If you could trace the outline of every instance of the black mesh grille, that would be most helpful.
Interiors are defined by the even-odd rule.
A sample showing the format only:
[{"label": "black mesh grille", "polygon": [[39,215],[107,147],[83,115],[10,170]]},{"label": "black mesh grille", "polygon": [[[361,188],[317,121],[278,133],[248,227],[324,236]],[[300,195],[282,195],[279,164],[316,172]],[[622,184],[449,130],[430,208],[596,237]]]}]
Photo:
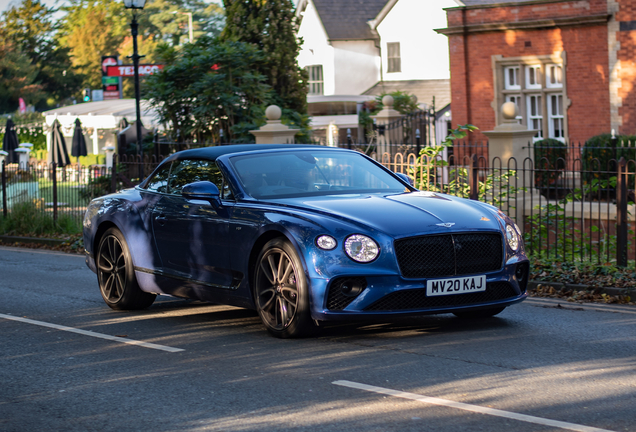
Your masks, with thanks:
[{"label": "black mesh grille", "polygon": [[401,273],[405,278],[425,278],[455,276],[488,272],[500,269],[503,261],[503,249],[502,236],[498,233],[468,233],[466,234],[452,234],[416,237],[398,240],[395,243],[396,254]]},{"label": "black mesh grille", "polygon": [[[347,278],[342,278],[334,280],[330,286],[327,301],[327,309],[332,311],[341,310],[345,308],[366,288],[367,284],[365,277],[349,277]],[[347,283],[360,288],[357,294],[353,295],[347,295],[342,292],[342,284]]]},{"label": "black mesh grille", "polygon": [[426,295],[426,289],[417,289],[397,291],[382,298],[364,309],[366,311],[389,311],[433,308],[449,306],[457,306],[484,303],[486,302],[506,299],[514,297],[518,295],[512,286],[507,282],[495,282],[487,284],[486,291],[482,292],[428,297]]}]

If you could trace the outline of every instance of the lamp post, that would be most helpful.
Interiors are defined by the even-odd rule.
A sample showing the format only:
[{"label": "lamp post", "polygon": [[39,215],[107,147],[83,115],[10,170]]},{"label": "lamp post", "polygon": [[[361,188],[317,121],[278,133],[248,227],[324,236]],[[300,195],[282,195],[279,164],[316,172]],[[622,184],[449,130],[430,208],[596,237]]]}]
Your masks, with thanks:
[{"label": "lamp post", "polygon": [[131,24],[131,32],[133,39],[133,54],[132,56],[134,68],[134,79],[136,108],[136,124],[137,146],[137,153],[140,158],[139,171],[140,182],[143,177],[143,165],[141,162],[143,161],[142,138],[141,123],[140,100],[139,67],[139,59],[142,57],[138,53],[137,37],[138,33],[138,24],[136,18],[137,14],[136,10],[141,10],[145,7],[146,0],[123,0],[126,9],[132,9],[133,12]]},{"label": "lamp post", "polygon": [[173,14],[181,14],[188,15],[188,19],[189,39],[189,43],[193,43],[193,16],[192,12],[186,12],[174,11]]}]

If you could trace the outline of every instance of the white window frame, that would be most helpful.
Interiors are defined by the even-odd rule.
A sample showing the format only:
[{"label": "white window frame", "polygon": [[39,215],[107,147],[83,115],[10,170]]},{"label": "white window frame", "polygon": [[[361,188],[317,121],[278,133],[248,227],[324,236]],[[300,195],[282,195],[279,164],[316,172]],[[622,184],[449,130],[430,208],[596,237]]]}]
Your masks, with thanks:
[{"label": "white window frame", "polygon": [[[546,80],[546,88],[563,88],[563,69],[561,65],[553,64],[547,64],[546,67],[545,82]],[[551,78],[556,76],[557,80],[556,82],[553,82]]]},{"label": "white window frame", "polygon": [[[525,89],[542,89],[541,72],[541,65],[539,64],[537,65],[529,65],[525,67]],[[534,84],[531,83],[531,79],[534,75]]]},{"label": "white window frame", "polygon": [[[528,94],[526,97],[526,103],[527,123],[528,129],[537,129],[538,133],[533,137],[533,141],[538,141],[543,139],[543,105],[542,96],[540,92],[535,94]],[[533,99],[535,100],[534,106],[537,112],[533,113]]]},{"label": "white window frame", "polygon": [[[504,87],[507,90],[521,90],[520,79],[520,66],[513,66],[511,67],[504,67],[504,78],[505,82]],[[510,72],[513,71],[513,75],[515,82],[510,83]]]},{"label": "white window frame", "polygon": [[400,42],[391,42],[387,44],[387,73],[397,73],[401,72],[401,51]]},{"label": "white window frame", "polygon": [[[324,82],[323,65],[307,65],[306,69],[308,73],[308,95],[324,95]],[[318,71],[319,73],[319,77],[315,76]]]},{"label": "white window frame", "polygon": [[[540,139],[553,138],[566,142],[568,135],[567,109],[569,105],[567,94],[566,57],[565,52],[556,52],[552,54],[511,57],[496,55],[491,55],[495,95],[492,106],[495,111],[497,124],[501,124],[503,120],[501,106],[504,102],[511,101],[516,102],[519,112],[518,121],[529,129],[535,129],[540,130],[534,138],[535,142]],[[558,107],[557,112],[552,113],[552,107],[547,105],[551,102],[550,95],[560,95],[562,105]],[[540,95],[540,108],[539,112],[533,112],[531,98]],[[559,69],[556,76],[561,80],[555,83],[549,81],[550,67]],[[531,68],[537,79],[533,85],[529,78]],[[515,82],[515,77],[519,77],[520,82]],[[524,75],[516,75],[518,71]]]},{"label": "white window frame", "polygon": [[[563,109],[563,95],[558,93],[550,93],[547,95],[548,117],[548,122],[549,138],[556,139],[565,142],[565,133]],[[559,129],[562,135],[560,136],[557,135],[557,128],[555,128],[555,123],[561,124]],[[556,113],[553,107],[553,101],[555,97],[557,101],[561,100],[556,105]]]}]

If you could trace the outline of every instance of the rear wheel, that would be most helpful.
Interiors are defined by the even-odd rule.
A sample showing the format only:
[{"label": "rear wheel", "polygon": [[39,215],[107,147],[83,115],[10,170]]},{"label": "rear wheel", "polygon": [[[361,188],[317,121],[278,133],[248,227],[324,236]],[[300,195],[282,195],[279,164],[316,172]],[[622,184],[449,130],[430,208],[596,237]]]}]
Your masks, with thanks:
[{"label": "rear wheel", "polygon": [[457,312],[453,312],[454,315],[460,318],[465,319],[479,319],[488,318],[496,315],[502,312],[506,307],[495,307],[497,308],[492,308],[476,310],[472,310]]},{"label": "rear wheel", "polygon": [[254,282],[254,296],[257,309],[262,321],[270,333],[275,337],[284,338],[296,337],[308,335],[316,328],[311,321],[307,283],[301,262],[296,251],[288,240],[280,238],[269,241],[258,256]]},{"label": "rear wheel", "polygon": [[126,242],[122,233],[117,228],[110,228],[104,234],[99,243],[96,256],[97,276],[101,294],[107,305],[116,310],[123,310],[144,309],[148,307],[154,302],[156,295],[142,291],[139,287],[134,272],[131,256]]}]

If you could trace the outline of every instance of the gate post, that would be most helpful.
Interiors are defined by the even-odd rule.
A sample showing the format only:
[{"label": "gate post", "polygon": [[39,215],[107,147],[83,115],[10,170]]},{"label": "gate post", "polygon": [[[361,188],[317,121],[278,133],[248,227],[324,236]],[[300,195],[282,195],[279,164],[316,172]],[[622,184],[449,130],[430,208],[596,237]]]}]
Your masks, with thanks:
[{"label": "gate post", "polygon": [[627,163],[624,157],[621,157],[618,162],[617,171],[617,183],[616,187],[617,209],[617,217],[616,236],[617,240],[616,261],[618,266],[627,266],[627,239],[628,231],[627,208]]},{"label": "gate post", "polygon": [[478,157],[475,153],[471,157],[471,165],[469,169],[469,198],[472,200],[478,200],[479,198],[478,164]]}]

